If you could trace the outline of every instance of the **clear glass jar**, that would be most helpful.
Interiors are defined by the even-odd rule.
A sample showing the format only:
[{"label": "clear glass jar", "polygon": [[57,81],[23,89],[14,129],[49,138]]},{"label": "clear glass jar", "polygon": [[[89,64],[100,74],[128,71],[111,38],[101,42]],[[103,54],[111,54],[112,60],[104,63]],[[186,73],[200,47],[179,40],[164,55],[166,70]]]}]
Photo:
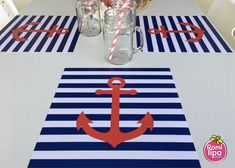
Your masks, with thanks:
[{"label": "clear glass jar", "polygon": [[78,29],[80,32],[82,34],[89,37],[95,36],[100,34],[101,30],[100,11],[100,0],[77,0],[76,5],[76,10],[78,26]]},{"label": "clear glass jar", "polygon": [[[141,28],[136,26],[134,28],[132,20],[133,18],[131,9],[127,9],[122,18],[121,19],[122,21],[120,26],[118,23],[119,19],[120,21],[120,10],[116,10],[110,9],[105,12],[104,21],[103,35],[104,39],[104,50],[105,60],[112,64],[118,65],[122,65],[126,64],[132,60],[133,54],[134,54],[142,50],[143,46],[143,34]],[[134,34],[137,30],[138,31],[141,39],[140,45],[136,50],[134,47]],[[117,29],[120,28],[120,30],[117,35]]]}]

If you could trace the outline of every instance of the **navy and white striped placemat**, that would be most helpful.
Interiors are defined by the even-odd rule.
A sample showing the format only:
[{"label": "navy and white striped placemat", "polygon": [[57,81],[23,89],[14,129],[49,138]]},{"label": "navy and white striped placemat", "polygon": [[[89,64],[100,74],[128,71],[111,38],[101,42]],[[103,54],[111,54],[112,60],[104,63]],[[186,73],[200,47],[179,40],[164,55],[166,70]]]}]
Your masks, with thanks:
[{"label": "navy and white striped placemat", "polygon": [[[77,16],[34,16],[18,15],[8,24],[0,31],[0,52],[73,52],[79,36],[79,32],[77,28],[77,24],[76,22]],[[19,31],[19,34],[17,34],[20,38],[24,38],[28,40],[24,41],[17,41],[14,37],[12,32],[18,28],[18,29],[23,25],[32,23],[33,22],[37,22],[40,24],[33,25],[29,25],[22,29],[31,30],[52,30],[56,26],[58,26],[57,30],[65,28],[70,30],[64,34],[53,33],[53,36],[49,38],[48,36],[49,32],[31,32]]]},{"label": "navy and white striped placemat", "polygon": [[[66,68],[64,72],[56,92],[44,125],[41,131],[40,136],[29,164],[29,167],[67,167],[65,168],[74,167],[94,167],[92,168],[104,167],[109,168],[114,167],[119,168],[124,167],[128,168],[135,167],[147,168],[148,167],[200,167],[199,159],[196,151],[180,101],[171,72],[169,68],[119,68],[115,69],[101,68]],[[136,95],[121,95],[120,124],[122,132],[129,132],[141,125],[136,123],[149,111],[154,120],[154,127],[152,131],[149,128],[143,135],[120,144],[115,148],[106,142],[103,142],[86,134],[82,128],[78,132],[76,128],[76,121],[82,110],[92,122],[91,127],[97,131],[106,132],[110,129],[111,101],[111,95],[95,95],[96,89],[110,89],[107,85],[108,80],[113,77],[118,77],[122,78],[126,81],[125,90],[135,89],[139,93]]]},{"label": "navy and white striped placemat", "polygon": [[[208,19],[207,17],[203,16],[137,16],[137,20],[136,24],[141,27],[144,31],[144,47],[143,52],[176,52],[180,53],[182,52],[186,52],[193,53],[191,52],[200,53],[227,53],[232,52],[232,50],[215,28]],[[195,28],[188,26],[181,25],[182,22],[195,26],[204,32],[204,34],[200,41],[196,42],[187,42],[188,39],[197,37],[197,34],[195,32],[181,33],[167,33],[167,38],[163,38],[163,33],[155,34],[150,34],[147,30],[155,28],[155,30],[161,29],[160,26],[164,26],[166,30],[187,31],[191,31]],[[140,43],[138,34],[137,37],[137,43]]]}]

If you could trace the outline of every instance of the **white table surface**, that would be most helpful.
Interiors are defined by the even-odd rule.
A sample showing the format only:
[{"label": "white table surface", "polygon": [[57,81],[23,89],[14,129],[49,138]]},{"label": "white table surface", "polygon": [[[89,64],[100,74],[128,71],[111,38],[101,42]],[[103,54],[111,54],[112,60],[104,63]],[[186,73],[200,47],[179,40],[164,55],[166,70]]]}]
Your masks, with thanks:
[{"label": "white table surface", "polygon": [[[105,62],[103,58],[102,41],[102,35],[94,38],[87,38],[80,36],[74,53],[0,53],[0,168],[23,168],[27,166],[38,138],[45,119],[46,114],[49,108],[62,73],[65,67],[116,67]],[[200,160],[202,167],[208,168],[212,167],[225,168],[233,168],[235,163],[234,159],[235,153],[235,135],[233,130],[235,121],[235,54],[190,54],[184,53],[180,54],[174,53],[169,54],[163,53],[141,53],[135,55],[133,60],[129,65],[119,67],[170,67],[172,71],[190,129]],[[153,0],[151,6],[145,11],[140,14],[144,15],[204,15],[193,0]],[[31,15],[36,14],[74,15],[74,0],[33,0],[26,10],[21,13]],[[204,158],[203,151],[203,147],[212,134],[219,134],[228,146],[228,157],[222,162],[217,164],[209,162]]]}]

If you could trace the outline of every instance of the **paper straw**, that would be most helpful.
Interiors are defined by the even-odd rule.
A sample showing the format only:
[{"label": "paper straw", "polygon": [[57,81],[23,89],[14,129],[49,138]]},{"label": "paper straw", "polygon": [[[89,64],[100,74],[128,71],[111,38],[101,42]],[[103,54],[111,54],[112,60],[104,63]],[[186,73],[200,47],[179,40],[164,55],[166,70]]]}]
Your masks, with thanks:
[{"label": "paper straw", "polygon": [[123,18],[123,16],[129,5],[129,0],[123,0],[124,3],[122,7],[121,6],[121,10],[120,15],[118,19],[118,25],[116,31],[114,35],[113,40],[110,51],[109,56],[109,58],[107,59],[111,60],[113,56],[115,48],[116,48],[117,38],[118,40],[118,35],[121,29],[121,25]]}]

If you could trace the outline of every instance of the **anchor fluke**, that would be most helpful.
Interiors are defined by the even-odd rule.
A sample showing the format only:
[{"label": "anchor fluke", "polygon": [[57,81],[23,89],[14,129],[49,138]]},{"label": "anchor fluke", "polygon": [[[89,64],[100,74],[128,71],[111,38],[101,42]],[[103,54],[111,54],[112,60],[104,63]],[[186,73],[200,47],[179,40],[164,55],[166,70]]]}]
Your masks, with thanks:
[{"label": "anchor fluke", "polygon": [[87,127],[89,125],[87,124],[94,123],[88,118],[87,118],[84,112],[81,112],[78,118],[77,119],[76,123],[77,129],[78,130],[81,128]]},{"label": "anchor fluke", "polygon": [[137,122],[139,123],[146,127],[147,128],[148,128],[152,131],[154,127],[154,121],[150,113],[148,112],[147,112],[144,118],[143,118],[139,121]]}]

